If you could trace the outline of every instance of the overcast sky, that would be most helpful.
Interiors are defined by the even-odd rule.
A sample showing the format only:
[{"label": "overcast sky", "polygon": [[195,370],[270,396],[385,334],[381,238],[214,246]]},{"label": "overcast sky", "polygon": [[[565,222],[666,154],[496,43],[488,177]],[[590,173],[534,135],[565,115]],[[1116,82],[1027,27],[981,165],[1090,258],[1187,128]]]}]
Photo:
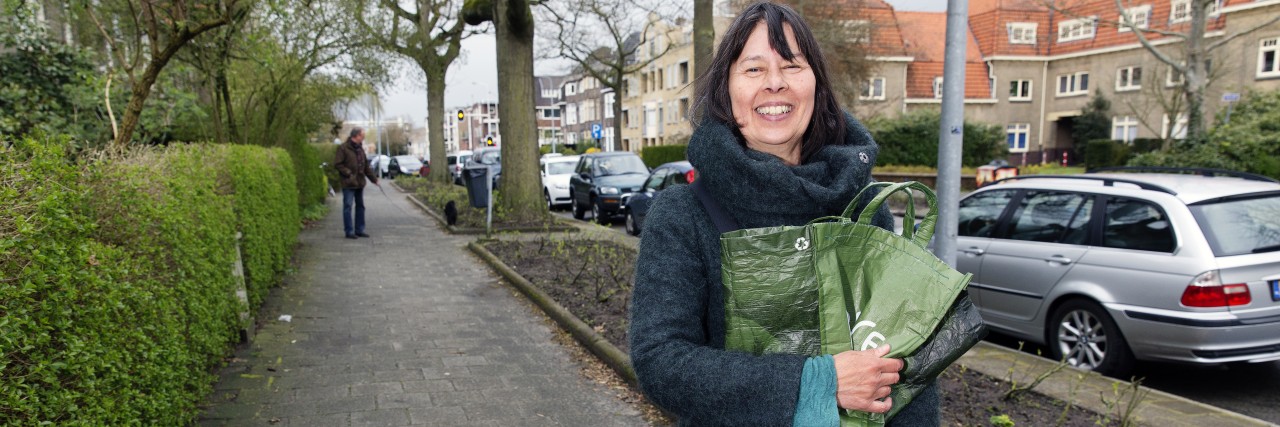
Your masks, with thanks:
[{"label": "overcast sky", "polygon": [[[497,100],[497,82],[495,38],[491,33],[472,37],[462,42],[462,56],[454,63],[447,73],[445,102],[447,110],[477,102]],[[400,68],[404,71],[396,87],[384,89],[381,98],[384,109],[384,117],[390,118],[402,116],[419,126],[423,126],[427,108],[424,77],[416,65],[408,65]],[[945,11],[947,0],[885,0],[897,10],[906,11]],[[565,73],[568,63],[562,61],[540,61],[535,64],[535,75]]]}]

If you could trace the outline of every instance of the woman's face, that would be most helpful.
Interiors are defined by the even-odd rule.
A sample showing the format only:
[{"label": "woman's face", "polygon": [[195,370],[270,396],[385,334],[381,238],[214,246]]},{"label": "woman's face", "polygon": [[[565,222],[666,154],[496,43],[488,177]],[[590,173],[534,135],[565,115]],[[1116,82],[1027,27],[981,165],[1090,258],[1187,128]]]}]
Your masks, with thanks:
[{"label": "woman's face", "polygon": [[813,115],[815,84],[815,76],[806,58],[801,55],[791,25],[783,25],[786,40],[795,57],[793,62],[787,61],[769,46],[767,26],[762,22],[756,26],[730,71],[729,88],[733,114],[745,139],[748,148],[776,155],[790,164],[798,164],[801,141]]}]

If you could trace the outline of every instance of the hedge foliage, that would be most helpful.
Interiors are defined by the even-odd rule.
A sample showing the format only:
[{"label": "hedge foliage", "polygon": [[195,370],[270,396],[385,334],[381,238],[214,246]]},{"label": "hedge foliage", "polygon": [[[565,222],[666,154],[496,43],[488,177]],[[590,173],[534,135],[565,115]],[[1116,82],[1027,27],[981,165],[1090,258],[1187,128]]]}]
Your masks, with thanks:
[{"label": "hedge foliage", "polygon": [[1181,141],[1174,142],[1168,151],[1158,151],[1137,155],[1128,164],[1135,166],[1164,166],[1218,168],[1242,171],[1280,178],[1280,89],[1266,92],[1250,91],[1245,93],[1240,102],[1235,104],[1228,123],[1226,115],[1227,109],[1220,109],[1213,127],[1207,136],[1208,142],[1197,144]]},{"label": "hedge foliage", "polygon": [[656,146],[645,147],[641,149],[640,155],[644,163],[650,168],[654,168],[666,163],[686,160],[687,145],[662,145]]},{"label": "hedge foliage", "polygon": [[1085,151],[1085,164],[1090,168],[1101,168],[1125,165],[1131,156],[1130,146],[1124,142],[1107,139],[1097,139],[1088,141]]},{"label": "hedge foliage", "polygon": [[196,404],[208,394],[215,379],[211,373],[238,338],[238,312],[244,308],[234,294],[235,232],[243,232],[242,250],[252,293],[261,293],[284,271],[286,259],[299,231],[298,206],[291,161],[284,150],[222,145],[185,145],[101,155],[93,160],[71,161],[64,151],[65,143],[24,140],[0,150],[0,311],[0,425],[123,425],[127,424],[186,425],[197,415]]},{"label": "hedge foliage", "polygon": [[[937,167],[940,120],[940,113],[932,110],[918,110],[896,118],[872,120],[866,124],[880,148],[876,164],[917,165]],[[1007,158],[1007,149],[1004,130],[999,126],[968,122],[964,122],[963,130],[962,165],[972,167],[988,164],[992,160]]]}]

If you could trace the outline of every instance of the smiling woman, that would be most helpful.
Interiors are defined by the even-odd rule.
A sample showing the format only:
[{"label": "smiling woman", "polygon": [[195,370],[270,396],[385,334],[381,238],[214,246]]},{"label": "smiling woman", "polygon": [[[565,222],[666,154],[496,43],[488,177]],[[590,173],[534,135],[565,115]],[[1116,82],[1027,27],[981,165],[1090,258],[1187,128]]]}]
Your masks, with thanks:
[{"label": "smiling woman", "polygon": [[[811,30],[795,11],[784,5],[762,2],[747,7],[728,28],[705,74],[698,78],[693,111],[695,128],[687,150],[688,160],[699,173],[694,185],[669,188],[653,200],[645,224],[637,262],[630,328],[631,357],[641,389],[656,403],[681,419],[681,425],[840,425],[840,408],[881,413],[892,408],[891,386],[898,382],[902,361],[886,357],[888,346],[866,351],[847,351],[835,355],[753,354],[725,350],[725,293],[721,279],[720,231],[690,187],[699,186],[741,229],[805,224],[815,218],[839,214],[869,182],[878,148],[863,125],[842,110],[833,93],[825,61]],[[932,426],[941,423],[937,390],[932,384],[888,421],[890,425]],[[892,231],[893,220],[886,209],[879,209],[871,222]]]}]

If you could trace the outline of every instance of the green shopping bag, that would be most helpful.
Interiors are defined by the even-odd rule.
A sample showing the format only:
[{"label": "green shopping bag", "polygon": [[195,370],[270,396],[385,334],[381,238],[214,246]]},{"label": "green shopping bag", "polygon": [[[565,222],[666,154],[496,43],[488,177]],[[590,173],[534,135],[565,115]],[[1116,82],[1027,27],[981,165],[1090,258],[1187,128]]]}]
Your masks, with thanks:
[{"label": "green shopping bag", "polygon": [[[887,343],[893,347],[889,357],[906,359],[902,382],[893,389],[894,407],[888,415],[843,410],[842,426],[881,426],[956,358],[982,338],[981,319],[966,298],[957,299],[972,277],[950,268],[925,248],[933,233],[937,218],[936,197],[929,188],[917,182],[873,183],[856,196],[840,217],[819,218],[805,225],[746,229],[722,234],[722,278],[725,292],[726,348],[759,354],[785,353],[809,355],[834,354],[848,350],[867,350]],[[908,203],[902,236],[870,224],[871,218],[891,193],[919,190],[926,195],[930,210],[916,230],[913,203]],[[948,340],[929,347],[928,359],[913,360],[912,355],[938,334]],[[864,193],[883,189],[868,203],[855,222],[851,217]]]}]

